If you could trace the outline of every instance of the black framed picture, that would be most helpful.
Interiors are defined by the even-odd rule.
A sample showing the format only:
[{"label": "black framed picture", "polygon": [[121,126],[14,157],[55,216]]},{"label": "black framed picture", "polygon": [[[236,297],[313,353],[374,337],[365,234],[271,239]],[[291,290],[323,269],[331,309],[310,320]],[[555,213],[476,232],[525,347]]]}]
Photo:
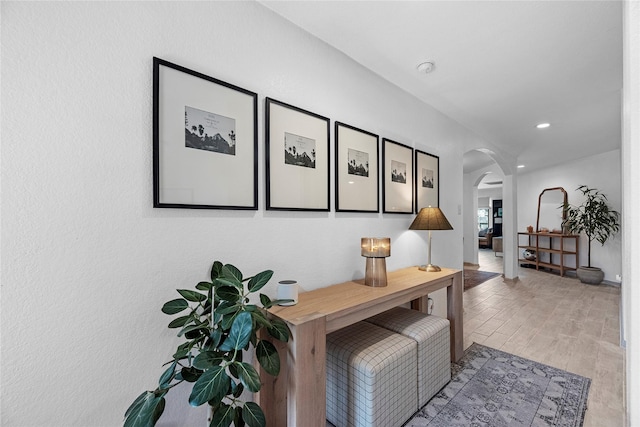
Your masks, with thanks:
[{"label": "black framed picture", "polygon": [[336,211],[347,212],[379,212],[379,135],[339,122],[335,122],[335,153],[336,194],[335,199]]},{"label": "black framed picture", "polygon": [[383,152],[383,213],[397,213],[412,214],[414,209],[413,196],[413,149],[409,146],[384,138],[382,139]]},{"label": "black framed picture", "polygon": [[257,94],[239,87],[161,59],[153,57],[153,164],[154,208],[242,209],[256,210],[258,205],[257,181],[258,175],[257,141]]},{"label": "black framed picture", "polygon": [[421,208],[428,207],[439,207],[439,157],[416,149],[415,152],[415,190],[416,212],[419,212]]},{"label": "black framed picture", "polygon": [[322,116],[270,98],[266,98],[266,127],[265,148],[266,170],[266,210],[291,210],[330,211],[329,171],[329,130],[330,120]]}]

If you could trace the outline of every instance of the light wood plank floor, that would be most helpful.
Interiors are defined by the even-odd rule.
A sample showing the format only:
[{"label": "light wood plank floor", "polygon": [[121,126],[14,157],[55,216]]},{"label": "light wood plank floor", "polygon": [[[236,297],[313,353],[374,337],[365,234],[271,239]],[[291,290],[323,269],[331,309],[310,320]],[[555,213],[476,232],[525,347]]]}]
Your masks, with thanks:
[{"label": "light wood plank floor", "polygon": [[[620,324],[620,287],[604,285],[594,286],[581,284],[578,279],[525,268],[519,268],[519,281],[512,283],[506,282],[499,276],[464,292],[464,348],[475,342],[588,377],[592,379],[584,427],[618,427],[624,425],[624,350],[619,346]],[[492,250],[479,250],[479,270],[502,272],[502,257],[496,257]]]}]

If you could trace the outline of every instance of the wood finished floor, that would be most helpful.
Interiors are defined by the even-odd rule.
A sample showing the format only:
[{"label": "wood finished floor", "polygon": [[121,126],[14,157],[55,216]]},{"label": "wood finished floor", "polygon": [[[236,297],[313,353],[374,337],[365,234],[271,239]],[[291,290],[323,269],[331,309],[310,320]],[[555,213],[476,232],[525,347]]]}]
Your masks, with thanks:
[{"label": "wood finished floor", "polygon": [[[500,276],[464,292],[464,349],[475,342],[588,377],[592,379],[584,427],[618,427],[624,425],[624,350],[619,346],[620,324],[620,288],[606,285],[593,286],[580,283],[578,279],[519,267],[519,280],[514,283],[507,282]],[[502,257],[496,257],[492,250],[479,250],[479,270],[502,272]]]}]

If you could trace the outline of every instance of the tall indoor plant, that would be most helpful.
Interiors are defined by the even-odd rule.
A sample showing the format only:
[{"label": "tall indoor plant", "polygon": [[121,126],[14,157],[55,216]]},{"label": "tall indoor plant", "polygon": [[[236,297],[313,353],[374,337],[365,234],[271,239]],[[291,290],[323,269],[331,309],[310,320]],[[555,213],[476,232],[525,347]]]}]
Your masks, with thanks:
[{"label": "tall indoor plant", "polygon": [[195,290],[179,289],[180,298],[169,301],[161,308],[164,313],[170,315],[187,312],[169,323],[168,328],[180,328],[177,335],[185,340],[177,349],[160,378],[156,390],[143,392],[131,405],[125,413],[124,427],[153,427],[162,414],[165,406],[165,396],[173,387],[185,381],[194,384],[188,402],[193,406],[208,404],[212,410],[211,427],[234,426],[265,427],[265,416],[259,405],[253,402],[244,402],[239,398],[245,389],[255,393],[262,387],[258,371],[249,363],[243,362],[243,353],[253,347],[255,358],[266,372],[272,375],[278,375],[280,368],[280,360],[276,349],[272,343],[259,337],[258,331],[265,328],[269,335],[275,339],[286,342],[289,338],[289,331],[284,321],[270,318],[266,309],[277,303],[291,300],[271,300],[267,295],[259,294],[261,306],[250,303],[250,295],[260,290],[272,277],[274,271],[268,270],[259,273],[252,277],[243,278],[242,273],[232,265],[214,261],[211,271],[211,281],[198,283]]},{"label": "tall indoor plant", "polygon": [[585,199],[581,205],[576,206],[565,203],[566,217],[562,224],[569,233],[579,234],[583,232],[587,235],[588,241],[588,261],[587,266],[580,266],[577,270],[577,274],[579,278],[583,283],[594,284],[598,284],[602,282],[604,274],[600,268],[591,266],[591,244],[594,239],[603,244],[612,236],[619,231],[619,213],[611,208],[608,204],[606,196],[596,189],[582,185],[576,190],[582,192]]}]

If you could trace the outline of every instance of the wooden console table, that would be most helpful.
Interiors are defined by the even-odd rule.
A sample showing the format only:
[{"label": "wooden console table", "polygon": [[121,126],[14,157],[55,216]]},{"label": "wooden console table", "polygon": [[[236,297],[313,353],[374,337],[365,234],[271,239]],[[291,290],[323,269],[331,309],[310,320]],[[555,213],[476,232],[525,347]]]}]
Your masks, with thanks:
[{"label": "wooden console table", "polygon": [[363,280],[346,282],[308,292],[300,293],[298,302],[295,306],[275,307],[269,310],[288,324],[292,334],[289,343],[274,342],[278,349],[281,360],[281,370],[279,376],[275,378],[261,370],[262,389],[254,398],[264,409],[268,426],[311,427],[326,427],[326,334],[337,330],[402,304],[411,302],[412,308],[426,312],[426,295],[442,288],[447,288],[447,316],[450,322],[451,354],[452,361],[458,361],[463,355],[463,306],[462,301],[463,287],[461,270],[443,269],[439,272],[423,272],[415,266],[388,273],[388,287],[368,287],[363,284]]}]

